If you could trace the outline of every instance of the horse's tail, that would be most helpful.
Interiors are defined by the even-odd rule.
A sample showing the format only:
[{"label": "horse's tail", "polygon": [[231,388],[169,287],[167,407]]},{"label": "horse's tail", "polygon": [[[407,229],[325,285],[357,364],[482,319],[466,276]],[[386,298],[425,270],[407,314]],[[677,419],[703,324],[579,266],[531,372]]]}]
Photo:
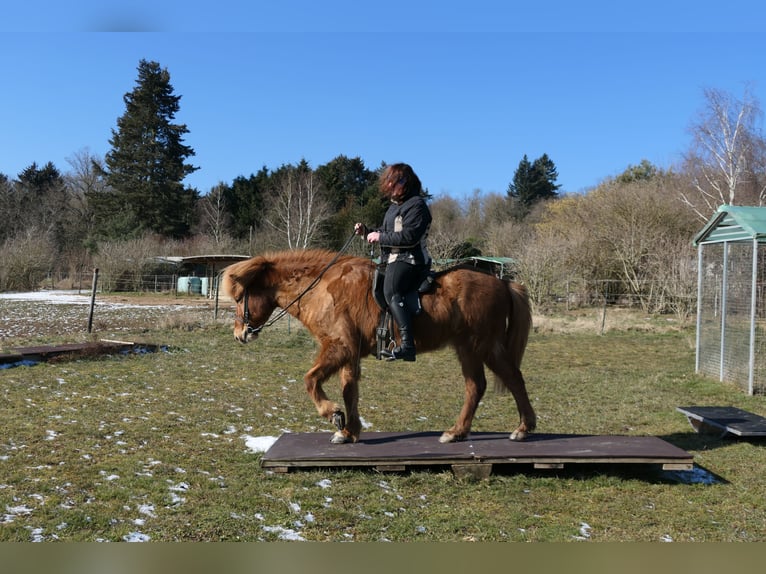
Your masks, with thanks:
[{"label": "horse's tail", "polygon": [[[532,325],[532,316],[527,287],[522,284],[515,282],[506,282],[509,294],[509,306],[506,318],[505,351],[507,358],[515,369],[520,370]],[[495,381],[495,390],[499,392],[506,392],[510,389],[496,376]]]}]

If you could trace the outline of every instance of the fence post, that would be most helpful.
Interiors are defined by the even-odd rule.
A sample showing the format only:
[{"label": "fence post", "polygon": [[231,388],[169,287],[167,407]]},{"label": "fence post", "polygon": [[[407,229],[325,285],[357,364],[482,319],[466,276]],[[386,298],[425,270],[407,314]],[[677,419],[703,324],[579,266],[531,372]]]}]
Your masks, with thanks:
[{"label": "fence post", "polygon": [[88,319],[87,332],[90,333],[92,332],[92,326],[94,310],[96,293],[97,288],[98,272],[99,272],[98,268],[94,268],[93,273],[92,286],[91,299]]}]

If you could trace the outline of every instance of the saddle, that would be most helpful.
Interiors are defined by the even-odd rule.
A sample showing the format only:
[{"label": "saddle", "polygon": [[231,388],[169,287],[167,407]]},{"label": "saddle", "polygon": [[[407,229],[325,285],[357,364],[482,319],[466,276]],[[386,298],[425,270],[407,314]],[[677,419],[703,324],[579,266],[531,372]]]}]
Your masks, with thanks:
[{"label": "saddle", "polygon": [[[376,338],[377,344],[376,357],[379,361],[383,358],[382,351],[386,349],[390,350],[396,345],[393,336],[393,320],[383,293],[383,287],[386,264],[378,264],[375,270],[372,287],[374,299],[381,310],[379,325],[376,331]],[[423,274],[418,288],[404,295],[404,302],[411,315],[414,317],[422,313],[421,295],[430,292],[434,287],[436,273],[430,269],[426,269]]]}]

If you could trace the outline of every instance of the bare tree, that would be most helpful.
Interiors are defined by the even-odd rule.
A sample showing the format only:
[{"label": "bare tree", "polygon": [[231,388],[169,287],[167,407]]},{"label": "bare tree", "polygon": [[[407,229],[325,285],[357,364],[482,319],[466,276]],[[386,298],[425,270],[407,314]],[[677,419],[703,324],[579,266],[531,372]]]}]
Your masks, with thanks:
[{"label": "bare tree", "polygon": [[103,162],[102,158],[92,154],[86,147],[74,153],[66,159],[72,170],[66,174],[66,180],[73,192],[84,197],[87,193],[103,191],[106,187],[106,183],[103,176]]},{"label": "bare tree", "polygon": [[268,208],[266,223],[282,237],[289,249],[299,249],[306,248],[318,242],[322,224],[328,220],[331,215],[330,205],[324,197],[318,179],[303,161],[299,167],[288,166],[275,175],[276,186]]},{"label": "bare tree", "polygon": [[[103,174],[103,159],[93,154],[85,148],[76,152],[66,159],[72,169],[64,175],[69,191],[68,202],[66,208],[70,216],[68,225],[73,244],[83,244],[83,238],[92,236],[95,224],[95,215],[89,203],[90,196],[104,191],[107,187]],[[83,249],[73,248],[76,267],[82,268],[86,254]]]},{"label": "bare tree", "polygon": [[697,216],[705,222],[721,204],[736,205],[755,203],[761,206],[766,198],[766,186],[763,181],[759,181],[759,175],[764,165],[764,153],[766,146],[758,125],[762,115],[759,104],[747,87],[742,100],[722,91],[711,89],[704,90],[706,106],[697,122],[690,129],[693,138],[692,147],[686,158],[686,163],[693,180],[693,193],[685,192],[681,194],[682,201],[694,210]]},{"label": "bare tree", "polygon": [[50,238],[50,234],[40,229],[30,226],[0,244],[0,291],[7,290],[25,290],[38,288],[55,261],[55,250]]},{"label": "bare tree", "polygon": [[557,286],[564,283],[566,276],[566,267],[561,265],[566,246],[562,244],[555,231],[545,226],[538,225],[528,235],[530,240],[520,245],[518,250],[514,255],[517,259],[519,278],[527,287],[532,304],[536,307],[544,305]]},{"label": "bare tree", "polygon": [[225,241],[228,235],[226,231],[230,226],[231,222],[231,216],[227,208],[224,192],[225,192],[225,183],[220,183],[211,189],[209,193],[200,200],[201,218],[201,222],[205,228],[213,238],[216,245],[222,245]]},{"label": "bare tree", "polygon": [[428,237],[428,249],[434,261],[445,261],[452,258],[455,251],[464,238],[462,232],[464,225],[464,217],[458,201],[448,196],[442,196],[431,202],[430,209],[432,216],[432,221]]}]

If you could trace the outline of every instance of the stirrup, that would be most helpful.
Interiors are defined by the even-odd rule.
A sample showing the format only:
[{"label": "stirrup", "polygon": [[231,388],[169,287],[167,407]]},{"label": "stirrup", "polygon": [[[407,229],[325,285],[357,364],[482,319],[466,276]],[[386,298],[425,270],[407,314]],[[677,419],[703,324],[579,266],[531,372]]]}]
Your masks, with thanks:
[{"label": "stirrup", "polygon": [[414,348],[409,352],[405,352],[399,345],[390,351],[388,350],[382,350],[382,355],[386,357],[386,361],[391,361],[400,360],[408,362],[412,362],[416,361],[416,352]]},{"label": "stirrup", "polygon": [[376,331],[376,357],[378,361],[390,355],[390,352],[387,346],[392,345],[390,322],[391,323],[392,319],[388,310],[382,313],[380,323]]}]

